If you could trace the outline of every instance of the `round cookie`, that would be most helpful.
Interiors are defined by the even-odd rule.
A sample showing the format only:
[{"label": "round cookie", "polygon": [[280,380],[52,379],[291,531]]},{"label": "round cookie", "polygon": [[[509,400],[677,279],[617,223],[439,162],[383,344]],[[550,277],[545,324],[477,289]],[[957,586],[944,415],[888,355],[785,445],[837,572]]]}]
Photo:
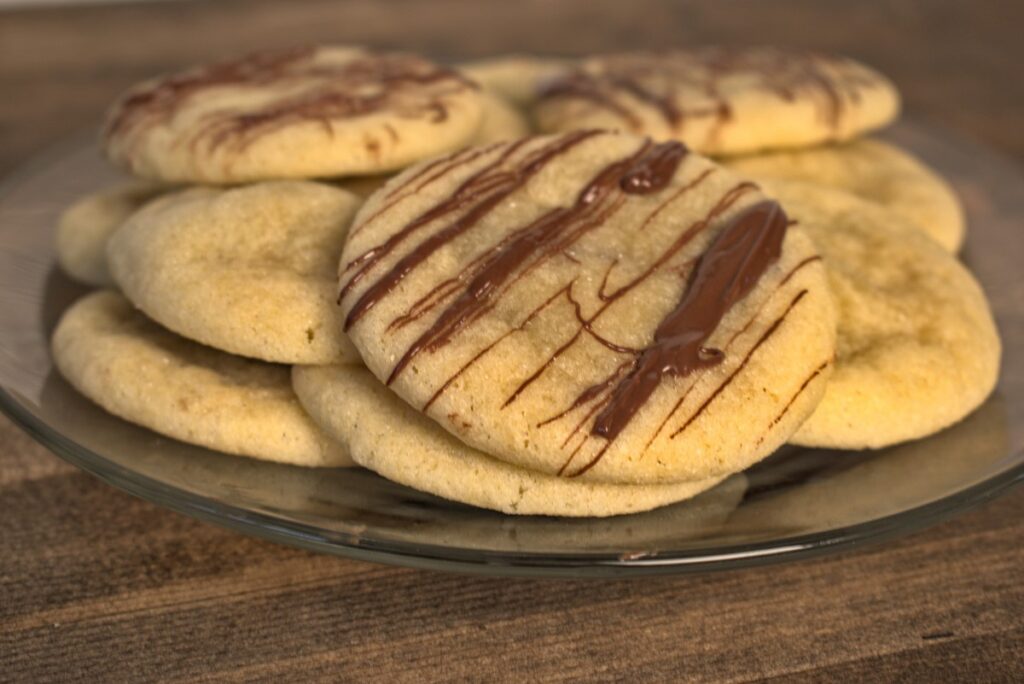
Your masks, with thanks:
[{"label": "round cookie", "polygon": [[318,429],[304,413],[291,388],[288,368],[232,356],[173,335],[139,314],[125,298],[112,291],[100,291],[84,297],[65,312],[53,335],[53,356],[59,371],[73,386],[112,414],[176,439],[233,454],[304,466],[344,466],[353,464],[346,451]]},{"label": "round cookie", "polygon": [[280,178],[302,178],[373,174],[398,169],[423,159],[467,144],[480,124],[481,110],[478,87],[460,74],[412,54],[374,53],[358,48],[327,46],[255,54],[235,60],[202,66],[140,84],[119,99],[108,114],[104,135],[108,157],[138,175],[172,181],[230,183]]},{"label": "round cookie", "polygon": [[721,481],[721,477],[689,483],[658,485],[621,485],[584,482],[546,475],[509,465],[462,443],[396,397],[364,368],[352,366],[293,367],[292,375],[295,392],[313,420],[351,453],[356,462],[391,480],[449,499],[510,514],[585,517],[603,517],[647,510],[695,496]]},{"label": "round cookie", "polygon": [[925,436],[956,422],[975,409],[991,392],[998,377],[1000,341],[983,292],[966,268],[913,226],[876,205],[843,192],[796,181],[766,181],[764,190],[780,200],[794,220],[806,231],[822,254],[839,315],[835,370],[827,386],[822,402],[790,440],[797,444],[847,449],[876,448]]},{"label": "round cookie", "polygon": [[361,200],[348,192],[322,184],[303,181],[272,181],[233,189],[195,188],[164,196],[133,215],[109,240],[107,255],[112,274],[125,295],[148,316],[176,333],[222,350],[267,361],[285,363],[319,363],[358,362],[359,356],[341,330],[342,322],[336,304],[335,270],[349,224]]},{"label": "round cookie", "polygon": [[165,186],[145,181],[131,180],[107,189],[81,197],[63,212],[59,220],[56,238],[56,251],[58,264],[64,272],[82,283],[98,286],[111,286],[114,282],[107,265],[105,250],[108,238],[129,216],[150,200],[169,189]]},{"label": "round cookie", "polygon": [[405,399],[468,444],[522,468],[594,481],[645,484],[707,479],[740,470],[781,445],[820,400],[834,350],[834,316],[823,269],[809,240],[752,184],[674,142],[657,144],[635,136],[588,130],[474,149],[409,169],[368,200],[357,217],[342,255],[340,299],[349,333],[370,369]]},{"label": "round cookie", "polygon": [[521,138],[531,134],[529,123],[523,114],[502,98],[492,93],[484,91],[481,95],[483,106],[483,114],[481,126],[472,141],[472,145],[484,145]]},{"label": "round cookie", "polygon": [[[713,487],[685,501],[626,516],[573,518],[559,517],[528,517],[466,515],[446,518],[444,525],[423,525],[416,527],[417,538],[424,542],[444,546],[477,547],[510,552],[533,553],[562,553],[569,547],[582,552],[616,553],[621,560],[636,560],[655,557],[668,548],[681,548],[720,532],[736,511],[747,490],[747,478],[742,472],[726,478]],[[631,486],[637,489],[647,489],[642,486]],[[619,489],[631,488],[627,484]]]},{"label": "round cookie", "polygon": [[536,100],[539,89],[571,68],[574,62],[572,60],[557,58],[544,58],[522,55],[507,55],[458,64],[458,70],[486,89],[495,93],[518,107],[527,107]]},{"label": "round cookie", "polygon": [[727,166],[740,173],[753,178],[771,178],[805,181],[837,188],[878,203],[918,228],[950,252],[956,252],[962,244],[965,230],[963,210],[951,186],[937,174],[907,152],[881,141],[866,139],[838,145],[728,159]]},{"label": "round cookie", "polygon": [[548,132],[595,128],[613,129],[649,135],[657,139],[678,139],[700,153],[715,155],[747,153],[765,149],[801,147],[829,141],[847,140],[891,122],[899,112],[899,96],[893,85],[880,74],[850,59],[770,48],[707,48],[659,53],[640,52],[596,57],[584,61],[575,69],[547,85],[533,110],[540,130]]}]

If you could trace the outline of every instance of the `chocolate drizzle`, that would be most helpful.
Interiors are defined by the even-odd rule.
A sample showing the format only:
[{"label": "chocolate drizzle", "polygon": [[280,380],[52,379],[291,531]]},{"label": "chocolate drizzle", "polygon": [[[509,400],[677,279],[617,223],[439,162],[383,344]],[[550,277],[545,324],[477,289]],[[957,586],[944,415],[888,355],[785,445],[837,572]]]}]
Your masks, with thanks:
[{"label": "chocolate drizzle", "polygon": [[[353,52],[349,59],[333,60],[319,58],[320,52],[313,48],[254,54],[241,59],[199,68],[137,87],[119,102],[108,121],[105,136],[122,135],[167,122],[200,91],[220,87],[261,88],[270,95],[279,87],[281,96],[254,108],[222,108],[205,114],[187,143],[194,146],[204,142],[212,150],[227,145],[240,151],[261,135],[297,122],[310,121],[321,123],[328,135],[332,134],[331,121],[356,117],[387,109],[402,117],[423,117],[438,124],[448,118],[447,97],[477,87],[454,71],[411,55],[387,53],[377,54]],[[380,149],[381,141],[374,139],[365,142],[371,154]],[[392,127],[384,129],[394,144],[397,134]]]},{"label": "chocolate drizzle", "polygon": [[[617,284],[612,276],[620,260],[613,257],[594,279],[580,274],[562,283],[522,318],[469,354],[469,359],[445,377],[421,408],[426,412],[472,366],[497,349],[509,336],[523,332],[546,311],[568,304],[578,325],[570,338],[560,343],[502,404],[507,408],[581,339],[591,339],[619,358],[550,417],[537,419],[536,429],[561,423],[567,433],[558,439],[568,456],[558,474],[576,477],[594,466],[666,378],[682,378],[723,361],[733,342],[753,325],[756,315],[714,350],[706,344],[729,310],[754,289],[767,269],[778,260],[789,220],[777,202],[758,201],[721,220],[756,185],[738,181],[688,226],[673,227],[674,236],[651,261]],[[715,173],[715,167],[699,168],[684,179],[678,171],[688,152],[680,142],[654,143],[646,139],[630,153],[597,170],[568,205],[552,208],[483,249],[383,324],[386,336],[431,312],[431,323],[415,335],[393,365],[385,382],[392,383],[420,356],[448,346],[461,332],[492,311],[516,283],[550,260],[565,258],[567,264],[581,266],[570,248],[585,236],[602,226],[636,195],[659,195],[654,201],[637,204],[643,212],[630,221],[641,232],[659,215],[661,226],[669,225],[672,205]],[[341,302],[354,293],[355,284],[372,277],[347,306],[347,325],[352,326],[437,251],[476,226],[551,161],[602,132],[580,131],[545,140],[529,139],[490,150],[464,178],[454,192],[422,212],[382,242],[351,259],[342,270]],[[649,343],[638,348],[604,337],[595,324],[608,309],[659,271],[686,279],[680,299],[657,326]],[[468,156],[458,153],[412,176],[404,186],[392,188],[382,208],[365,220],[371,222],[429,178],[458,167]],[[780,318],[769,324],[723,384],[729,384],[807,292],[801,289]],[[713,225],[717,232],[701,255],[678,259],[684,248]],[[573,290],[596,287],[597,308],[586,312]],[[689,382],[647,445],[665,428],[695,385]],[[817,257],[808,257],[774,282],[776,290]],[[592,440],[600,441],[572,471],[567,470],[577,454]],[[720,392],[718,388],[670,438],[690,424]],[[378,272],[382,260],[403,246],[402,254]]]},{"label": "chocolate drizzle", "polygon": [[648,194],[659,192],[671,181],[680,162],[687,153],[686,147],[679,142],[670,142],[657,145],[652,148],[640,159],[635,163],[633,168],[623,175],[620,184],[621,189],[628,194]]},{"label": "chocolate drizzle", "polygon": [[538,93],[540,100],[566,97],[591,101],[597,106],[612,112],[625,122],[630,130],[636,131],[640,129],[641,125],[640,119],[626,106],[620,103],[598,79],[587,73],[581,71],[569,73],[545,84]]},{"label": "chocolate drizzle", "polygon": [[653,343],[639,354],[632,370],[613,390],[610,402],[594,421],[592,433],[613,441],[657,388],[665,376],[683,377],[700,368],[720,363],[724,357],[721,351],[702,346],[731,307],[753,288],[766,268],[778,259],[789,219],[776,202],[765,201],[752,206],[730,220],[699,259],[683,297],[655,331]]},{"label": "chocolate drizzle", "polygon": [[834,131],[839,127],[847,102],[858,103],[863,89],[877,84],[869,72],[850,61],[818,54],[762,48],[746,49],[707,48],[687,51],[614,55],[593,60],[547,84],[539,93],[542,100],[569,98],[589,101],[594,107],[606,110],[622,121],[626,129],[639,133],[649,132],[646,122],[634,102],[650,108],[674,134],[683,134],[688,120],[711,119],[706,141],[714,142],[719,130],[733,119],[732,105],[719,88],[725,79],[736,76],[747,76],[754,79],[752,86],[787,102],[794,102],[800,94],[807,94],[817,105],[821,121]]},{"label": "chocolate drizzle", "polygon": [[310,60],[314,52],[313,47],[288,50],[257,53],[238,59],[218,63],[162,78],[133,88],[117,104],[108,119],[104,133],[106,137],[122,133],[148,119],[165,119],[186,100],[202,90],[220,86],[247,83],[255,85],[265,84],[280,78],[291,69]]},{"label": "chocolate drizzle", "polygon": [[[494,248],[473,279],[458,297],[408,349],[395,365],[387,381],[390,385],[414,357],[424,350],[435,350],[441,347],[468,322],[480,314],[509,280],[531,261],[541,261],[565,249],[589,231],[605,223],[604,204],[611,204],[616,208],[612,195],[626,187],[632,192],[655,192],[670,181],[685,153],[683,145],[673,142],[656,145],[646,141],[636,153],[605,167],[579,192],[573,205],[553,209],[530,224],[514,233],[511,240],[504,241]],[[430,239],[407,256],[417,258],[424,245],[431,245]],[[396,274],[397,269],[377,283],[385,283]]]},{"label": "chocolate drizzle", "polygon": [[340,301],[382,259],[406,239],[435,220],[469,205],[469,210],[450,225],[427,238],[408,253],[387,273],[375,281],[349,309],[345,322],[346,331],[390,292],[413,270],[440,248],[473,227],[499,203],[518,189],[556,157],[598,133],[594,131],[584,131],[559,138],[532,155],[523,166],[512,172],[501,170],[501,164],[514,154],[528,139],[524,139],[510,144],[499,158],[461,184],[452,196],[422,214],[382,244],[353,259],[345,268],[360,267],[342,288],[339,297]]}]

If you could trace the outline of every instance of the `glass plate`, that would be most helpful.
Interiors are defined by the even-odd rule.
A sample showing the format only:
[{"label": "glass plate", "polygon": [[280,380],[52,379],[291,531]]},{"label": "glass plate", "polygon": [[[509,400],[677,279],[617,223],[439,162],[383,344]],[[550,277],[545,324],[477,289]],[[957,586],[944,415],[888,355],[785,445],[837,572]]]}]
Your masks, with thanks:
[{"label": "glass plate", "polygon": [[954,182],[966,206],[970,229],[963,256],[990,296],[1003,339],[1004,357],[999,387],[989,401],[963,422],[933,437],[875,452],[837,452],[788,447],[696,499],[646,513],[607,519],[570,519],[507,516],[442,500],[389,482],[363,469],[312,470],[235,458],[171,440],[108,415],[72,390],[53,370],[46,341],[63,309],[85,291],[55,270],[53,254],[54,228],[59,211],[78,195],[110,183],[117,175],[102,162],[91,139],[74,139],[26,167],[0,190],[0,406],[21,426],[64,459],[126,491],[172,509],[254,535],[314,550],[360,559],[427,568],[514,575],[606,576],[704,571],[807,557],[907,533],[987,500],[1024,478],[1024,269],[1024,178],[1016,165],[975,144],[906,123],[886,135],[916,152]]}]

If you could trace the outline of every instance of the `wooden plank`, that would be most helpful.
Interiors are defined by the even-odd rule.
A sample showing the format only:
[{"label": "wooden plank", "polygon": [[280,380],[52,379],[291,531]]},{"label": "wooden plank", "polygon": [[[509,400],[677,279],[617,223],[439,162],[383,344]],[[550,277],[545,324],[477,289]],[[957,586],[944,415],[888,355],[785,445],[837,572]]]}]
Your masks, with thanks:
[{"label": "wooden plank", "polygon": [[[243,537],[166,511],[119,493],[85,475],[73,473],[3,489],[0,519],[10,520],[17,510],[26,527],[4,540],[4,578],[0,585],[0,652],[15,654],[5,660],[7,674],[56,675],[70,667],[87,679],[150,676],[188,678],[207,671],[249,679],[303,670],[363,679],[384,671],[419,677],[425,670],[459,679],[465,674],[522,672],[544,679],[636,676],[646,678],[738,679],[804,670],[843,673],[861,660],[883,658],[895,668],[903,654],[935,647],[935,640],[956,639],[968,647],[1024,629],[1024,589],[1017,578],[1024,559],[1024,495],[1013,495],[912,538],[850,554],[803,563],[701,576],[630,581],[553,581],[476,578],[374,566],[306,553]],[[117,658],[103,644],[117,644]],[[52,658],[58,643],[64,658]]]}]

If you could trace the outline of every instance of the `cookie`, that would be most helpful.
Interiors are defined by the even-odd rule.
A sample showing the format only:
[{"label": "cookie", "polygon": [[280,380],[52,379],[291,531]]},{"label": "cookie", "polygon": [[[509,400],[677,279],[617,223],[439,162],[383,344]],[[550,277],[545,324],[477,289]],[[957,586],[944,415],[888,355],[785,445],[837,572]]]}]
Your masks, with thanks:
[{"label": "cookie", "polygon": [[83,283],[98,286],[111,286],[114,282],[107,265],[105,251],[108,238],[129,216],[151,199],[168,190],[166,186],[145,181],[133,180],[81,197],[63,212],[59,220],[56,238],[56,252],[58,264],[63,271],[73,278]]},{"label": "cookie", "polygon": [[572,60],[557,58],[547,58],[522,55],[506,55],[459,64],[458,70],[485,89],[497,94],[518,107],[527,107],[535,101],[540,90],[547,83],[562,75],[574,65]]},{"label": "cookie", "polygon": [[531,134],[529,122],[523,114],[512,105],[497,95],[486,91],[481,94],[483,106],[482,123],[472,141],[472,145],[484,145],[521,138]]},{"label": "cookie", "polygon": [[288,368],[237,357],[205,347],[168,332],[138,313],[126,299],[113,291],[100,291],[84,297],[66,311],[53,335],[53,357],[60,372],[76,389],[114,415],[173,438],[233,454],[304,466],[344,466],[352,463],[346,451],[320,431],[302,410],[291,388]]},{"label": "cookie", "polygon": [[148,316],[178,334],[221,350],[267,361],[285,363],[329,363],[358,361],[358,354],[341,330],[342,322],[336,304],[335,269],[349,223],[361,201],[352,194],[330,186],[306,181],[272,181],[233,189],[193,188],[159,198],[132,216],[110,239],[107,254],[112,274],[124,294]]},{"label": "cookie", "polygon": [[[620,560],[637,561],[657,556],[664,550],[686,548],[721,531],[737,510],[747,489],[747,479],[743,473],[736,473],[713,487],[687,500],[638,513],[608,517],[534,517],[485,515],[448,515],[442,525],[416,525],[416,537],[420,542],[445,546],[470,547],[517,553],[561,553],[570,548],[586,553],[616,554]],[[422,503],[414,511],[421,511]]]},{"label": "cookie", "polygon": [[454,71],[412,54],[376,53],[357,48],[328,46],[253,54],[240,59],[198,67],[137,85],[119,99],[108,114],[104,137],[108,157],[138,175],[172,181],[212,183],[232,183],[270,179],[367,175],[399,169],[419,160],[461,147],[470,140],[480,124],[481,105],[476,84]]},{"label": "cookie", "polygon": [[296,367],[292,371],[295,392],[313,420],[351,453],[356,462],[393,481],[452,500],[509,514],[601,517],[643,511],[691,497],[715,485],[722,477],[689,483],[654,485],[623,485],[581,482],[530,471],[504,463],[460,442],[430,420],[401,401],[364,368],[353,366]]},{"label": "cookie", "polygon": [[701,480],[736,472],[774,450],[816,406],[831,368],[835,320],[823,270],[810,241],[797,229],[787,229],[786,213],[749,182],[674,142],[660,143],[629,135],[588,130],[474,149],[408,169],[367,201],[356,218],[341,259],[340,298],[348,332],[370,369],[408,402],[468,444],[518,466],[544,473],[604,482],[644,484]]},{"label": "cookie", "polygon": [[881,141],[866,139],[843,144],[728,159],[727,165],[737,172],[755,178],[776,178],[811,182],[837,188],[878,203],[928,235],[949,252],[956,252],[962,244],[965,230],[963,210],[952,187],[937,174],[907,152]]},{"label": "cookie", "polygon": [[838,333],[835,369],[820,405],[791,439],[797,444],[847,449],[876,448],[929,435],[964,418],[990,394],[998,377],[1001,345],[984,293],[966,268],[915,227],[874,204],[840,191],[795,181],[766,181],[764,190],[779,199],[821,252],[838,310]]},{"label": "cookie", "polygon": [[659,53],[640,52],[596,57],[583,61],[577,68],[547,85],[535,107],[536,121],[543,132],[604,128],[644,134],[659,139],[678,139],[700,153],[715,155],[730,155],[768,149],[802,147],[830,141],[842,141],[884,126],[898,116],[899,96],[893,85],[880,74],[852,60],[834,56],[769,48],[707,48]]}]

